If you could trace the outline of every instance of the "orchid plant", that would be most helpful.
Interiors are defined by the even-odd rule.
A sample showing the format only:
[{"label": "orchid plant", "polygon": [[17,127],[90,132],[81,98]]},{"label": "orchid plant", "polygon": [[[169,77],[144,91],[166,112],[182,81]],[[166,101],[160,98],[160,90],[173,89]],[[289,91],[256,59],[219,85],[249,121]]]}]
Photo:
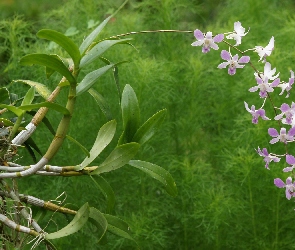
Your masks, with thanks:
[{"label": "orchid plant", "polygon": [[[118,67],[122,62],[113,63],[101,55],[106,51],[118,44],[125,44],[130,45],[131,38],[121,39],[117,37],[99,39],[100,32],[116,13],[107,18],[92,31],[78,46],[67,36],[54,30],[45,29],[38,32],[37,36],[55,43],[67,52],[68,58],[53,54],[29,54],[20,59],[20,64],[30,66],[34,64],[44,66],[48,78],[55,72],[61,74],[61,79],[53,91],[42,83],[22,79],[14,80],[15,83],[25,84],[31,86],[23,98],[9,92],[5,87],[0,89],[0,115],[0,194],[1,200],[0,213],[1,248],[10,249],[22,248],[28,241],[33,249],[43,242],[47,249],[56,249],[52,240],[70,235],[78,231],[88,222],[92,223],[95,227],[98,241],[106,238],[106,231],[132,240],[127,223],[112,214],[115,200],[114,193],[109,183],[103,178],[103,173],[113,171],[127,164],[141,170],[162,183],[168,194],[174,197],[177,193],[176,185],[171,175],[164,168],[149,162],[134,159],[141,146],[151,138],[159,128],[166,114],[166,110],[160,110],[142,124],[140,122],[140,110],[138,100],[132,87],[126,84],[122,92],[118,80]],[[18,178],[28,178],[33,175],[42,178],[54,178],[58,176],[72,177],[79,176],[88,176],[90,181],[94,182],[100,192],[104,194],[107,206],[106,211],[101,211],[87,203],[77,210],[64,206],[58,202],[46,201],[39,197],[23,193],[18,188]],[[88,93],[93,97],[108,120],[99,130],[95,141],[90,151],[72,137],[68,135],[71,119],[75,111],[75,101],[82,95]],[[120,95],[123,130],[116,145],[108,156],[97,166],[90,165],[113,140],[118,122],[109,115],[108,104],[101,94],[92,87],[99,80],[101,76],[113,70],[117,89]],[[31,137],[42,121],[54,136],[45,154],[33,164],[29,163],[27,167],[17,163],[18,148],[24,146],[31,152],[40,150]],[[80,147],[86,158],[75,166],[53,166],[48,164],[56,156],[65,139],[68,139]],[[51,211],[53,217],[56,212],[74,216],[70,223],[56,232],[47,232],[38,221],[39,214],[32,214],[32,206],[40,208],[40,211]],[[55,130],[46,117],[48,110],[55,110],[62,115],[59,125]],[[106,65],[85,75],[83,79],[78,81],[78,75],[96,60],[100,60]],[[68,91],[64,106],[54,103],[62,88]],[[25,128],[21,124],[28,119],[27,113],[35,114]],[[36,96],[44,98],[43,102],[36,102]]]},{"label": "orchid plant", "polygon": [[[295,157],[288,152],[288,144],[295,141],[295,103],[283,103],[280,105],[275,105],[271,97],[271,93],[274,93],[275,88],[281,88],[280,96],[286,91],[286,98],[288,98],[294,82],[294,72],[290,69],[290,77],[288,81],[282,81],[276,73],[276,68],[272,68],[271,64],[267,60],[274,49],[274,44],[275,40],[272,35],[269,42],[265,47],[259,46],[242,51],[238,47],[242,42],[242,38],[249,33],[250,28],[247,32],[240,22],[235,22],[233,31],[223,34],[212,35],[210,31],[205,35],[198,29],[194,31],[194,35],[197,40],[190,45],[195,46],[202,46],[202,53],[210,52],[210,48],[217,50],[220,48],[216,43],[224,42],[228,46],[229,50],[222,50],[220,55],[225,62],[219,64],[217,68],[222,69],[228,67],[228,75],[236,75],[236,68],[243,68],[247,63],[254,69],[254,75],[257,85],[249,89],[249,92],[255,92],[259,90],[259,98],[263,100],[260,108],[256,109],[254,105],[249,106],[247,102],[243,102],[247,111],[252,115],[252,124],[258,124],[259,118],[266,120],[272,120],[266,114],[264,107],[267,99],[269,99],[273,108],[274,112],[273,120],[278,122],[279,131],[272,127],[268,129],[268,134],[273,138],[268,142],[272,144],[283,142],[286,154],[269,153],[266,147],[261,150],[259,146],[256,150],[259,156],[263,157],[265,164],[265,168],[269,170],[269,166],[271,162],[279,162],[284,156],[289,167],[284,168],[282,172],[293,172],[295,164]],[[288,176],[285,183],[279,178],[274,179],[274,183],[277,187],[286,189],[286,198],[290,200],[295,194],[295,182],[292,182],[292,176]],[[263,72],[254,66],[248,55],[251,51],[258,54],[261,67],[263,67]],[[242,56],[239,58],[238,54],[232,56],[230,49],[234,50]],[[236,42],[234,45],[229,42],[232,38]],[[290,126],[289,130],[286,126]]]}]

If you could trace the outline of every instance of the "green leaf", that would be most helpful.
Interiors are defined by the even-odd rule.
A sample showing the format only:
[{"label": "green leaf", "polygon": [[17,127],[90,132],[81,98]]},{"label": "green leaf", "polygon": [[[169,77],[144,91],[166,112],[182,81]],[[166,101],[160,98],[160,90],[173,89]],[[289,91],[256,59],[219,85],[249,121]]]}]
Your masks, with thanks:
[{"label": "green leaf", "polygon": [[167,111],[168,110],[164,109],[155,114],[146,121],[136,132],[132,140],[132,141],[137,142],[142,145],[143,144],[149,140],[156,132],[158,130],[162,123],[165,118]]},{"label": "green leaf", "polygon": [[33,150],[30,145],[29,145],[27,141],[25,141],[24,144],[25,147],[32,159],[34,163],[37,163],[37,159]]},{"label": "green leaf", "polygon": [[95,84],[99,77],[100,77],[115,65],[113,64],[109,65],[107,65],[103,67],[93,71],[87,74],[78,85],[76,90],[77,90],[76,94],[77,96],[83,93],[92,87],[93,84]]},{"label": "green leaf", "polygon": [[97,37],[101,31],[112,17],[114,16],[112,15],[107,18],[96,28],[91,32],[91,34],[86,37],[83,41],[79,48],[81,54],[83,55],[84,53],[88,48],[91,44]]},{"label": "green leaf", "polygon": [[99,23],[99,21],[96,21],[92,19],[90,20],[89,20],[87,24],[87,28],[89,29],[93,28],[93,27],[98,25]]},{"label": "green leaf", "polygon": [[31,137],[29,138],[24,142],[28,144],[27,145],[33,149],[41,156],[43,156],[41,151],[33,139]]},{"label": "green leaf", "polygon": [[130,229],[127,223],[121,219],[117,217],[108,214],[104,214],[105,217],[108,223],[108,231],[116,235],[133,241],[137,244],[133,238],[131,237],[129,233]]},{"label": "green leaf", "polygon": [[9,120],[5,118],[0,118],[0,122],[2,122],[3,123],[5,127],[12,126],[15,124]]},{"label": "green leaf", "polygon": [[64,34],[64,35],[70,37],[68,36],[73,36],[79,33],[79,31],[76,27],[72,26],[73,27],[68,28]]},{"label": "green leaf", "polygon": [[177,195],[177,188],[173,178],[172,177],[169,172],[157,165],[148,162],[137,160],[130,160],[128,164],[141,170],[150,175],[150,176],[164,184],[166,190],[169,195],[173,196],[173,197]]},{"label": "green leaf", "polygon": [[31,104],[34,98],[35,92],[35,88],[33,87],[31,87],[27,92],[21,104],[22,106],[29,105]]},{"label": "green leaf", "polygon": [[16,107],[4,104],[0,104],[0,108],[5,108],[12,112],[18,116],[21,116],[23,113],[24,112],[20,109]]},{"label": "green leaf", "polygon": [[128,41],[133,40],[129,38],[125,39],[117,40],[104,40],[95,45],[91,50],[87,51],[87,52],[83,57],[80,62],[80,68],[81,68],[88,64],[92,62],[100,56],[106,51],[114,45],[119,44],[125,43]]},{"label": "green leaf", "polygon": [[123,122],[124,136],[122,143],[123,142],[131,142],[133,137],[137,130],[139,126],[140,118],[140,112],[137,98],[135,93],[132,87],[128,84],[127,84],[123,90],[121,104]]},{"label": "green leaf", "polygon": [[100,166],[98,166],[98,168],[92,172],[91,171],[91,175],[105,173],[103,172],[108,172],[119,168],[125,165],[126,164],[135,156],[139,149],[140,145],[136,143],[132,142],[133,143],[124,144],[116,147]]},{"label": "green leaf", "polygon": [[4,103],[5,100],[6,102],[7,98],[10,102],[9,98],[10,100],[9,96],[9,92],[7,88],[3,87],[4,88],[0,88],[0,103]]},{"label": "green leaf", "polygon": [[98,228],[96,229],[99,231],[95,232],[96,239],[97,237],[99,242],[105,234],[107,229],[108,225],[107,221],[103,214],[97,209],[93,207],[90,207],[90,209],[89,218],[93,219],[96,223],[92,223]]},{"label": "green leaf", "polygon": [[92,88],[91,87],[88,91],[88,92],[95,100],[99,106],[104,115],[106,116],[107,120],[111,120],[112,118],[111,112],[109,107],[105,98],[95,90]]},{"label": "green leaf", "polygon": [[74,233],[80,230],[84,225],[87,221],[89,216],[90,211],[88,203],[85,203],[78,211],[74,218],[73,219],[68,225],[56,232],[48,234],[45,235],[45,239],[50,240],[50,239],[54,239],[64,237]]},{"label": "green leaf", "polygon": [[50,96],[51,92],[45,85],[38,82],[36,82],[28,80],[15,80],[12,82],[16,82],[23,83],[29,85],[36,88],[34,89],[45,99],[46,99]]},{"label": "green leaf", "polygon": [[75,84],[77,82],[76,81],[72,74],[62,62],[54,56],[52,56],[45,54],[30,54],[25,56],[20,59],[20,63],[23,65],[28,65],[30,66],[34,64],[45,66],[58,72],[63,76],[65,76],[67,79],[71,84]]},{"label": "green leaf", "polygon": [[74,62],[74,65],[77,67],[81,58],[80,52],[77,46],[76,45],[70,38],[63,34],[54,30],[47,29],[43,29],[38,32],[37,35],[39,38],[46,39],[52,41],[53,41],[59,45],[64,49],[66,50],[69,55],[70,55]]},{"label": "green leaf", "polygon": [[36,109],[42,107],[46,107],[50,109],[52,109],[61,113],[65,115],[69,115],[70,113],[68,109],[58,104],[49,102],[41,102],[43,103],[32,104],[18,107],[22,110],[27,110],[29,111],[33,109]]},{"label": "green leaf", "polygon": [[100,129],[97,135],[96,141],[95,141],[91,150],[90,151],[90,156],[84,159],[84,161],[74,169],[78,171],[89,165],[104,149],[111,141],[112,140],[116,130],[116,121],[112,120],[103,125]]},{"label": "green leaf", "polygon": [[113,210],[115,202],[115,195],[113,190],[109,183],[101,176],[99,175],[90,175],[91,179],[93,180],[95,184],[100,190],[106,198],[107,202],[107,212],[109,212],[109,213]]},{"label": "green leaf", "polygon": [[83,152],[84,152],[87,157],[90,157],[90,154],[86,148],[76,140],[72,137],[68,135],[66,135],[67,140],[68,139],[80,147]]},{"label": "green leaf", "polygon": [[87,36],[80,46],[79,49],[82,55],[85,51],[86,51],[91,44],[97,37],[101,31],[105,26],[111,18],[113,18],[116,14],[128,1],[129,0],[126,0],[117,10],[113,15],[111,15],[104,20],[97,28],[93,30],[91,34]]}]

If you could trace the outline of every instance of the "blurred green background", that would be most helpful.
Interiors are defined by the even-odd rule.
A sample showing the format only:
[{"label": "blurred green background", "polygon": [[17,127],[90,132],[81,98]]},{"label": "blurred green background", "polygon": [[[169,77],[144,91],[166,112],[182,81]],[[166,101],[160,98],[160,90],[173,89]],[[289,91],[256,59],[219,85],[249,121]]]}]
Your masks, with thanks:
[{"label": "blurred green background", "polygon": [[[121,87],[129,83],[137,93],[144,121],[159,109],[168,108],[168,115],[160,132],[143,148],[137,158],[150,161],[167,169],[175,179],[179,193],[176,198],[169,197],[160,184],[139,171],[128,166],[104,175],[113,187],[116,197],[115,214],[129,223],[133,236],[142,249],[284,249],[295,249],[294,230],[294,202],[286,200],[284,191],[274,186],[273,179],[279,177],[285,180],[287,175],[281,172],[285,162],[270,165],[271,171],[265,169],[263,160],[255,152],[255,147],[267,147],[270,152],[284,153],[282,145],[268,145],[267,128],[278,126],[274,121],[267,122],[261,121],[256,125],[251,124],[251,117],[244,108],[244,101],[259,106],[263,103],[257,93],[251,93],[247,90],[256,84],[251,67],[247,66],[242,70],[238,69],[234,76],[229,76],[226,70],[216,69],[221,60],[220,51],[203,54],[200,47],[193,47],[189,44],[196,40],[192,34],[157,34],[133,35],[133,44],[137,50],[130,46],[118,45],[104,55],[113,62],[124,60],[131,61],[118,67]],[[269,60],[279,73],[282,80],[288,81],[295,57],[293,34],[295,30],[295,2],[290,0],[230,0],[226,1],[176,0],[130,0],[102,32],[101,38],[132,31],[162,29],[171,29],[211,31],[215,34],[232,31],[234,22],[239,20],[246,29],[251,28],[249,34],[242,39],[241,49],[252,48],[257,45],[266,46],[271,37],[275,35],[275,49]],[[45,83],[52,89],[60,81],[57,74],[46,80],[43,67],[23,67],[18,65],[19,58],[28,53],[64,53],[58,48],[51,48],[49,42],[35,38],[35,33],[42,28],[55,29],[63,33],[71,27],[77,31],[72,37],[79,44],[88,33],[87,24],[90,19],[100,22],[117,9],[123,1],[73,0],[65,1],[49,0],[1,0],[0,5],[0,86],[7,86],[16,93],[25,93],[27,86],[11,84],[12,79],[28,79]],[[53,178],[32,176],[20,180],[20,191],[48,200],[53,199],[66,190],[67,196],[66,203],[74,204],[78,207],[88,201],[103,212],[105,208],[104,198],[88,178]],[[93,100],[85,93],[77,102],[77,106],[69,134],[75,138],[89,149],[96,138],[96,133],[106,120]],[[131,241],[110,235],[108,245],[98,245],[95,240],[95,233],[90,226],[73,235],[53,242],[61,249],[136,249],[136,245]],[[94,87],[108,100],[114,117],[120,122],[119,103],[112,74],[106,74]],[[75,165],[85,159],[78,147],[67,141],[51,165]],[[52,137],[42,125],[33,137],[44,152]],[[287,101],[277,95],[280,91],[276,90],[272,98],[278,107],[283,102],[290,103],[294,98],[293,92]],[[25,151],[20,151],[20,163],[27,164],[32,161]],[[60,117],[57,113],[49,112],[49,119],[56,128]],[[257,55],[249,54],[253,63],[263,71],[263,66],[259,64]],[[266,101],[267,116],[272,117],[270,102]],[[54,216],[53,221],[66,222],[67,218]],[[56,225],[51,222],[48,229],[57,230]],[[220,44],[220,49],[227,49],[226,44]],[[98,63],[87,70],[91,71],[100,64]],[[63,92],[57,102],[62,102]],[[98,164],[103,156],[93,163]]]}]

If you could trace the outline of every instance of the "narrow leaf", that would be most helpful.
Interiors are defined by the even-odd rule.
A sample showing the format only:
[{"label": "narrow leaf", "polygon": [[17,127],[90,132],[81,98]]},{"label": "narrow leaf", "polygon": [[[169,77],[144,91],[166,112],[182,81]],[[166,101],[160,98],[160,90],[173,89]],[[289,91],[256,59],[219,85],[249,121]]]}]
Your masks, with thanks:
[{"label": "narrow leaf", "polygon": [[39,38],[46,39],[52,41],[53,41],[59,45],[64,49],[66,50],[69,55],[70,55],[74,62],[74,65],[78,67],[79,63],[81,57],[80,52],[77,46],[76,45],[70,38],[63,34],[54,30],[47,29],[43,29],[38,32],[37,35]]},{"label": "narrow leaf", "polygon": [[113,16],[112,15],[108,17],[98,26],[98,27],[91,32],[91,34],[86,37],[83,41],[79,48],[81,54],[83,55],[84,53],[88,48],[91,44],[97,37],[101,31],[105,26],[108,22]]},{"label": "narrow leaf", "polygon": [[84,160],[81,164],[77,166],[76,170],[78,171],[89,165],[104,149],[111,141],[112,140],[115,133],[116,127],[116,121],[112,120],[103,125],[100,129],[97,135],[96,141],[95,141],[91,150],[90,151],[90,156],[84,159]]},{"label": "narrow leaf", "polygon": [[66,77],[68,81],[72,84],[74,84],[77,82],[71,73],[63,63],[58,59],[56,57],[45,54],[30,54],[25,56],[20,59],[20,63],[23,65],[28,65],[30,66],[34,64],[41,65],[52,69],[60,73],[61,75]]},{"label": "narrow leaf", "polygon": [[23,113],[23,111],[16,107],[4,104],[0,104],[0,108],[5,108],[12,112],[18,116],[21,116]]},{"label": "narrow leaf", "polygon": [[72,137],[68,135],[66,135],[67,140],[68,139],[80,147],[83,152],[84,152],[87,157],[90,157],[90,154],[86,148],[76,140]]},{"label": "narrow leaf", "polygon": [[41,151],[33,139],[31,137],[27,139],[25,143],[33,149],[41,156],[42,156],[42,152]]},{"label": "narrow leaf", "polygon": [[30,105],[32,102],[34,98],[35,92],[35,88],[33,87],[31,87],[27,92],[21,104],[22,106],[26,105]]},{"label": "narrow leaf", "polygon": [[123,142],[131,142],[133,137],[137,130],[139,126],[140,118],[140,112],[137,98],[135,93],[132,87],[128,84],[127,84],[123,90],[121,104],[123,123],[124,135]]},{"label": "narrow leaf", "polygon": [[116,235],[133,241],[136,243],[134,239],[130,236],[129,231],[130,233],[130,229],[127,223],[121,219],[117,217],[108,214],[104,214],[105,217],[108,223],[108,231]]},{"label": "narrow leaf", "polygon": [[177,195],[177,188],[173,178],[172,177],[169,172],[157,165],[148,162],[137,160],[131,160],[128,164],[141,170],[148,174],[155,179],[161,182],[164,186],[168,194],[174,197],[175,196]]},{"label": "narrow leaf", "polygon": [[50,109],[52,109],[61,113],[65,115],[69,115],[70,114],[69,110],[62,106],[58,104],[49,102],[41,102],[43,103],[32,104],[18,107],[22,110],[27,110],[29,111],[33,109],[36,109],[42,107],[46,107]]},{"label": "narrow leaf", "polygon": [[26,140],[24,143],[24,145],[32,159],[34,163],[37,163],[37,159],[33,150],[30,146],[30,144],[29,146]]},{"label": "narrow leaf", "polygon": [[128,1],[129,0],[126,0],[117,10],[114,14],[108,17],[95,29],[92,32],[89,36],[87,36],[80,46],[79,49],[81,53],[81,54],[85,54],[84,53],[90,45],[97,37],[101,31],[103,29],[110,19],[114,17],[117,13]]},{"label": "narrow leaf", "polygon": [[64,237],[74,233],[80,230],[84,225],[87,221],[89,216],[89,207],[88,203],[85,203],[78,211],[77,213],[71,222],[66,226],[60,230],[56,232],[48,234],[45,235],[45,239],[50,240],[50,239],[54,239]]},{"label": "narrow leaf", "polygon": [[5,127],[12,126],[15,124],[9,120],[5,118],[0,118],[0,122],[3,123]]},{"label": "narrow leaf", "polygon": [[107,230],[108,224],[106,219],[102,213],[97,209],[93,207],[90,207],[90,209],[89,218],[93,219],[96,222],[95,225],[96,226],[98,231],[95,233],[96,239],[97,237],[99,242],[105,234],[106,230]]},{"label": "narrow leaf", "polygon": [[120,44],[125,43],[128,41],[133,40],[129,38],[126,39],[116,40],[104,40],[95,45],[91,50],[87,51],[87,52],[83,57],[80,62],[80,68],[81,68],[88,64],[92,62],[100,56],[106,51],[113,46],[117,44]]},{"label": "narrow leaf", "polygon": [[46,99],[50,96],[51,92],[45,85],[40,83],[28,80],[15,80],[12,82],[16,82],[23,83],[29,85],[36,88],[34,89],[45,99]]},{"label": "narrow leaf", "polygon": [[92,88],[91,87],[88,91],[88,92],[95,100],[99,106],[104,115],[106,116],[107,120],[111,120],[112,118],[111,112],[109,107],[105,98],[95,90]]},{"label": "narrow leaf", "polygon": [[100,166],[98,166],[98,168],[92,172],[91,171],[91,175],[105,173],[103,172],[108,172],[119,168],[123,166],[129,162],[136,154],[137,153],[140,146],[139,144],[135,143],[127,143],[129,144],[124,144],[116,147]]},{"label": "narrow leaf", "polygon": [[[10,99],[9,96],[9,92],[7,88],[3,87],[4,88],[0,88],[0,103],[5,103],[3,102]],[[8,102],[6,103],[11,103],[9,102]]]},{"label": "narrow leaf", "polygon": [[158,112],[148,119],[136,132],[132,140],[132,141],[137,142],[142,145],[143,144],[146,142],[154,135],[161,125],[166,115],[167,111],[166,109],[165,109]]},{"label": "narrow leaf", "polygon": [[76,94],[77,96],[83,93],[91,88],[92,86],[98,79],[100,77],[115,65],[111,64],[111,65],[107,65],[103,67],[89,73],[84,77],[77,87],[77,92]]},{"label": "narrow leaf", "polygon": [[91,179],[93,180],[95,184],[98,188],[103,194],[106,198],[107,202],[107,212],[109,213],[113,210],[115,202],[115,195],[113,190],[109,183],[101,176],[99,175],[90,175]]}]

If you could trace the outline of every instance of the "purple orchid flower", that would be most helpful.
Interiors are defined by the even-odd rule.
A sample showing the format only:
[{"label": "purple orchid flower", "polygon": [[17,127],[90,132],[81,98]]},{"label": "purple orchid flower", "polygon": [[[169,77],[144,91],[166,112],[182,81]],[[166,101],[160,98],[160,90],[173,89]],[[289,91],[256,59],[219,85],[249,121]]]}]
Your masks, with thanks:
[{"label": "purple orchid flower", "polygon": [[204,38],[204,35],[200,30],[196,29],[194,32],[194,35],[197,40],[190,45],[195,46],[199,46],[203,45],[202,52],[205,53],[209,52],[211,48],[215,50],[218,50],[219,48],[217,44],[216,43],[220,42],[224,39],[224,35],[223,34],[219,34],[212,38],[212,32],[208,31],[205,36]]},{"label": "purple orchid flower", "polygon": [[292,166],[287,167],[283,169],[283,172],[289,172],[293,170],[295,166],[295,157],[291,155],[286,155],[286,162]]},{"label": "purple orchid flower", "polygon": [[236,68],[242,68],[246,65],[241,65],[238,63],[242,63],[244,64],[249,62],[250,61],[250,57],[248,56],[242,56],[238,61],[238,55],[236,55],[232,57],[231,53],[225,50],[222,50],[221,53],[221,57],[222,59],[227,61],[228,62],[224,62],[218,65],[218,68],[226,68],[229,64],[228,73],[230,75],[234,75],[236,72]]},{"label": "purple orchid flower", "polygon": [[282,113],[274,117],[275,120],[281,120],[285,114],[286,117],[283,123],[291,125],[292,124],[293,116],[295,112],[295,103],[293,102],[292,101],[291,108],[288,104],[284,103],[281,105],[280,109],[282,112]]},{"label": "purple orchid flower", "polygon": [[268,83],[268,79],[266,76],[264,80],[260,79],[262,78],[256,77],[256,79],[258,86],[255,86],[249,89],[250,92],[254,92],[260,89],[260,90],[259,94],[261,98],[263,98],[267,97],[267,93],[269,92],[273,92],[274,91],[273,87],[277,87],[280,82],[280,78],[278,78],[271,83]]},{"label": "purple orchid flower", "polygon": [[265,168],[269,170],[269,164],[271,161],[278,162],[280,161],[280,158],[276,156],[273,156],[269,154],[266,148],[263,148],[261,151],[259,147],[257,148],[259,149],[255,150],[260,156],[264,157],[265,164],[266,162]]},{"label": "purple orchid flower", "polygon": [[253,105],[252,104],[251,109],[249,109],[248,104],[245,102],[244,102],[246,110],[252,115],[252,122],[253,124],[257,124],[258,122],[258,118],[260,117],[264,120],[270,120],[269,118],[265,116],[265,111],[266,110],[262,109],[255,110],[255,106]]},{"label": "purple orchid flower", "polygon": [[280,141],[286,144],[289,142],[294,141],[295,129],[295,127],[289,130],[287,134],[285,128],[281,128],[280,131],[280,135],[275,128],[269,128],[268,131],[269,135],[273,137],[275,137],[269,142],[272,144],[276,143],[276,142]]},{"label": "purple orchid flower", "polygon": [[282,188],[286,188],[286,197],[289,201],[293,195],[294,197],[295,195],[294,196],[295,185],[295,181],[293,184],[292,182],[292,178],[290,177],[289,176],[286,180],[286,184],[279,178],[274,179],[274,183],[277,187]]},{"label": "purple orchid flower", "polygon": [[290,89],[291,91],[292,86],[294,83],[294,72],[291,70],[290,69],[291,77],[289,78],[289,82],[287,83],[283,83],[278,85],[279,88],[280,86],[282,90],[280,94],[278,95],[282,95],[284,92],[285,90],[287,93],[286,98],[288,98],[290,94]]}]

